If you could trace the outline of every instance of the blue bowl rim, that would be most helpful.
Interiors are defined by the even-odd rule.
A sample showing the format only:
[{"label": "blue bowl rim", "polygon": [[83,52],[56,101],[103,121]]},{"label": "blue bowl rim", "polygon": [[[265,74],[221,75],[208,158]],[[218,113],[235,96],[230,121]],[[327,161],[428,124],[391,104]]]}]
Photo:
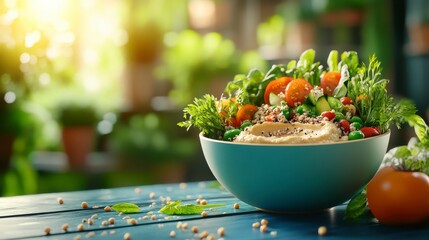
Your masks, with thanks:
[{"label": "blue bowl rim", "polygon": [[285,143],[281,144],[269,143],[251,143],[233,142],[209,138],[203,135],[203,132],[200,132],[199,135],[200,139],[211,142],[215,143],[224,144],[238,145],[249,146],[284,146],[282,147],[291,146],[301,146],[299,147],[308,146],[323,146],[330,145],[351,144],[366,141],[373,140],[377,138],[381,138],[387,135],[390,135],[391,131],[389,130],[384,133],[379,135],[367,138],[360,139],[354,140],[349,140],[336,142],[326,143],[318,143],[296,144],[289,144]]}]

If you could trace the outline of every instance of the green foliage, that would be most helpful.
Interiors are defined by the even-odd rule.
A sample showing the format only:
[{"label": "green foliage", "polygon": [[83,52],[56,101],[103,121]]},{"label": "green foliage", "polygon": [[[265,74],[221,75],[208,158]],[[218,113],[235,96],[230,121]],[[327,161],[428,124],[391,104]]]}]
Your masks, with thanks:
[{"label": "green foliage", "polygon": [[93,106],[82,104],[84,105],[76,104],[65,104],[60,106],[58,115],[58,119],[59,123],[63,126],[94,126],[97,122],[99,120],[97,114],[96,110]]},{"label": "green foliage", "polygon": [[141,161],[139,160],[165,161],[184,160],[194,154],[198,144],[194,138],[185,138],[179,135],[179,132],[175,123],[170,120],[170,116],[165,116],[155,113],[149,113],[142,115],[134,115],[126,122],[117,123],[109,139],[109,146],[113,153],[130,160]]},{"label": "green foliage", "polygon": [[174,215],[190,215],[199,214],[205,210],[203,209],[206,209],[225,206],[225,204],[216,204],[198,205],[190,204],[180,205],[182,200],[178,200],[165,206],[158,211],[165,214]]},{"label": "green foliage", "polygon": [[140,209],[136,204],[130,203],[117,203],[112,206],[113,207],[111,208],[117,212],[121,212],[126,214],[137,213],[141,210]]}]

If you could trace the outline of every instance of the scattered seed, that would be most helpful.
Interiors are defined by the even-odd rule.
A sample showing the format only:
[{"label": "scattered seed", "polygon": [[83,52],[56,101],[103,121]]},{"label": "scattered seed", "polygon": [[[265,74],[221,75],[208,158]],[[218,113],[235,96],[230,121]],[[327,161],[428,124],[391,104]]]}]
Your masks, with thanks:
[{"label": "scattered seed", "polygon": [[220,236],[224,236],[225,232],[225,231],[224,227],[220,227],[219,229],[218,227],[217,234]]},{"label": "scattered seed", "polygon": [[260,223],[258,222],[256,222],[252,224],[252,227],[255,228],[259,228],[260,227]]},{"label": "scattered seed", "polygon": [[176,227],[176,228],[180,229],[182,226],[182,222],[177,222]]},{"label": "scattered seed", "polygon": [[153,199],[157,196],[156,195],[154,192],[151,192],[149,195],[150,198]]},{"label": "scattered seed", "polygon": [[78,235],[74,237],[74,240],[81,240],[81,235]]},{"label": "scattered seed", "polygon": [[48,235],[51,233],[51,228],[49,227],[45,227],[44,230],[45,234]]},{"label": "scattered seed", "polygon": [[107,226],[108,225],[108,221],[102,221],[101,225],[103,226]]},{"label": "scattered seed", "polygon": [[136,225],[137,224],[137,220],[133,218],[131,219],[129,219],[128,222],[129,224]]},{"label": "scattered seed", "polygon": [[111,207],[110,206],[106,206],[105,208],[104,206],[104,211],[107,212],[111,212]]},{"label": "scattered seed", "polygon": [[277,236],[277,231],[271,231],[270,234],[272,236]]},{"label": "scattered seed", "polygon": [[95,231],[90,231],[92,232],[88,232],[86,235],[86,238],[91,238],[95,236],[96,235]]},{"label": "scattered seed", "polygon": [[86,217],[85,219],[84,217],[81,222],[84,223],[88,222],[87,221]]},{"label": "scattered seed", "polygon": [[93,219],[98,219],[98,215],[96,214],[94,214],[90,217]]},{"label": "scattered seed", "polygon": [[131,234],[127,232],[127,233],[124,234],[123,239],[126,240],[131,240]]},{"label": "scattered seed", "polygon": [[155,213],[153,211],[149,211],[148,213],[147,211],[147,214],[152,215]]},{"label": "scattered seed", "polygon": [[88,203],[84,201],[81,203],[81,207],[85,209],[88,208]]},{"label": "scattered seed", "polygon": [[58,198],[57,199],[58,204],[63,204],[64,203],[64,199],[60,197]]},{"label": "scattered seed", "polygon": [[136,194],[139,194],[143,191],[139,188],[135,188],[134,191]]},{"label": "scattered seed", "polygon": [[172,239],[173,238],[176,236],[176,232],[173,230],[172,230],[169,235]]},{"label": "scattered seed", "polygon": [[112,218],[109,218],[108,222],[109,220],[109,224],[113,225],[115,222],[115,218],[111,217]]},{"label": "scattered seed", "polygon": [[77,224],[77,230],[79,231],[83,231],[84,229],[84,225],[83,224],[79,224],[78,226]]},{"label": "scattered seed", "polygon": [[185,183],[180,183],[179,186],[180,189],[186,189],[187,188],[187,184]]},{"label": "scattered seed", "polygon": [[197,198],[196,201],[197,204],[200,204],[201,203],[201,199]]},{"label": "scattered seed", "polygon": [[151,218],[151,220],[156,220],[156,215],[152,215]]},{"label": "scattered seed", "polygon": [[239,209],[240,207],[238,203],[234,203],[234,207],[233,205],[234,209]]},{"label": "scattered seed", "polygon": [[260,232],[265,233],[267,230],[267,225],[261,225],[260,228]]},{"label": "scattered seed", "polygon": [[198,227],[194,226],[191,227],[191,232],[196,233],[198,233]]},{"label": "scattered seed", "polygon": [[200,201],[201,206],[202,205],[207,205],[207,200],[203,199]]},{"label": "scattered seed", "polygon": [[204,231],[200,233],[199,236],[200,239],[207,238],[209,234],[208,233],[207,231]]},{"label": "scattered seed", "polygon": [[206,240],[216,240],[214,236],[212,235],[208,235],[206,238]]},{"label": "scattered seed", "polygon": [[264,219],[261,220],[261,225],[268,225],[268,220]]},{"label": "scattered seed", "polygon": [[61,228],[63,231],[67,232],[69,227],[69,224],[63,224]]},{"label": "scattered seed", "polygon": [[209,214],[205,211],[202,211],[201,214],[202,217],[207,217],[208,215]]},{"label": "scattered seed", "polygon": [[187,228],[188,230],[188,223],[183,223],[182,225],[182,229],[186,230]]},{"label": "scattered seed", "polygon": [[327,227],[323,226],[320,226],[318,229],[318,234],[319,236],[323,236],[327,234]]},{"label": "scattered seed", "polygon": [[89,225],[93,225],[94,223],[94,221],[91,217],[89,220],[88,218],[88,223]]},{"label": "scattered seed", "polygon": [[91,208],[95,209],[98,209],[99,207],[100,206],[96,205]]},{"label": "scattered seed", "polygon": [[150,217],[146,215],[141,218],[144,220],[148,220],[149,218]]}]

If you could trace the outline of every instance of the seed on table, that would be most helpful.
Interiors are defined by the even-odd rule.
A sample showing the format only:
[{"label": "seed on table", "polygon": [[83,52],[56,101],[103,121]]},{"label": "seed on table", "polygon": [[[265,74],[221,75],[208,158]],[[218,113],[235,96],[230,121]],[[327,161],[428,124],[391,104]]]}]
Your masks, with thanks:
[{"label": "seed on table", "polygon": [[271,231],[270,234],[272,236],[277,236],[277,231]]},{"label": "seed on table", "polygon": [[252,227],[255,228],[259,228],[260,227],[260,223],[258,222],[256,222],[252,224]]},{"label": "seed on table", "polygon": [[196,233],[198,233],[198,227],[194,226],[191,227],[191,232]]},{"label": "seed on table", "polygon": [[264,219],[261,220],[261,225],[268,225],[268,220]]},{"label": "seed on table", "polygon": [[101,225],[103,226],[107,226],[108,225],[108,221],[104,221],[106,220],[102,221]]},{"label": "seed on table", "polygon": [[63,204],[64,203],[64,199],[62,197],[58,197],[60,198],[57,198],[57,202],[60,204]]},{"label": "seed on table", "polygon": [[188,227],[188,223],[183,223],[182,225],[182,229],[186,230]]},{"label": "seed on table", "polygon": [[265,233],[267,230],[267,225],[261,225],[260,228],[260,232]]},{"label": "seed on table", "polygon": [[141,218],[144,220],[148,220],[149,218],[150,217],[146,215]]},{"label": "seed on table", "polygon": [[139,188],[135,188],[134,191],[136,194],[139,194],[143,191]]},{"label": "seed on table", "polygon": [[88,223],[89,225],[93,225],[94,223],[94,221],[91,217],[89,220],[88,218]]},{"label": "seed on table", "polygon": [[86,217],[85,219],[84,217],[81,222],[84,223],[88,222],[87,221]]},{"label": "seed on table", "polygon": [[216,240],[216,238],[212,235],[208,235],[206,238],[206,240]]},{"label": "seed on table", "polygon": [[219,236],[223,236],[225,234],[225,230],[224,227],[220,227],[219,229],[218,227],[217,233]]},{"label": "seed on table", "polygon": [[208,235],[208,231],[204,231],[199,234],[199,238],[202,239],[208,237],[209,233]]},{"label": "seed on table", "polygon": [[131,234],[127,232],[127,233],[124,234],[123,239],[126,240],[131,240]]},{"label": "seed on table", "polygon": [[136,225],[137,224],[137,220],[133,218],[131,219],[129,219],[128,222],[129,224]]},{"label": "seed on table", "polygon": [[61,228],[63,231],[67,232],[69,227],[69,224],[63,224]]},{"label": "seed on table", "polygon": [[149,195],[150,198],[153,199],[157,196],[156,195],[154,192],[151,192]]},{"label": "seed on table", "polygon": [[234,207],[233,205],[234,209],[239,209],[240,207],[238,203],[234,203]]},{"label": "seed on table", "polygon": [[201,203],[201,199],[197,198],[196,201],[197,204],[200,204]]},{"label": "seed on table", "polygon": [[104,209],[105,212],[111,212],[111,207],[110,206],[106,206]]},{"label": "seed on table", "polygon": [[77,230],[79,231],[83,231],[84,229],[84,225],[83,224],[79,224],[78,226],[77,224]]},{"label": "seed on table", "polygon": [[48,235],[51,233],[51,228],[49,227],[45,227],[44,230],[45,234]]},{"label": "seed on table", "polygon": [[179,184],[179,188],[182,189],[186,189],[187,188],[187,184],[182,182],[182,183]]},{"label": "seed on table", "polygon": [[177,221],[176,228],[180,229],[182,226],[182,222],[179,221],[178,223]]},{"label": "seed on table", "polygon": [[327,227],[323,226],[320,226],[318,229],[318,234],[319,236],[323,236],[327,234]]},{"label": "seed on table", "polygon": [[200,201],[201,206],[202,205],[207,205],[207,200],[203,199]]},{"label": "seed on table", "polygon": [[111,217],[112,218],[109,218],[108,222],[109,220],[109,224],[113,225],[115,222],[115,218]]},{"label": "seed on table", "polygon": [[201,214],[202,217],[207,217],[208,215],[209,214],[205,211],[202,211]]},{"label": "seed on table", "polygon": [[81,207],[85,209],[88,208],[88,203],[84,201],[81,203]]},{"label": "seed on table", "polygon": [[91,217],[91,219],[98,219],[98,215],[97,214],[93,214]]},{"label": "seed on table", "polygon": [[156,220],[156,215],[152,215],[151,218],[151,220]]},{"label": "seed on table", "polygon": [[172,239],[173,238],[176,236],[176,232],[173,230],[172,230],[169,235]]}]

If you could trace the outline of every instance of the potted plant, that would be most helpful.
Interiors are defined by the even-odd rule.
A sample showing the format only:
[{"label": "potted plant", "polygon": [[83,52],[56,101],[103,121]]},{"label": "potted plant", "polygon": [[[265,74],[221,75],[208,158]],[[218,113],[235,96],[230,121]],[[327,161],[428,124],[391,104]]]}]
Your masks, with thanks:
[{"label": "potted plant", "polygon": [[67,157],[70,169],[83,169],[85,168],[88,155],[92,151],[95,139],[95,126],[98,120],[97,114],[95,109],[93,106],[82,104],[69,104],[65,105],[62,105],[59,110],[58,120],[61,127],[61,138],[64,152]]}]

